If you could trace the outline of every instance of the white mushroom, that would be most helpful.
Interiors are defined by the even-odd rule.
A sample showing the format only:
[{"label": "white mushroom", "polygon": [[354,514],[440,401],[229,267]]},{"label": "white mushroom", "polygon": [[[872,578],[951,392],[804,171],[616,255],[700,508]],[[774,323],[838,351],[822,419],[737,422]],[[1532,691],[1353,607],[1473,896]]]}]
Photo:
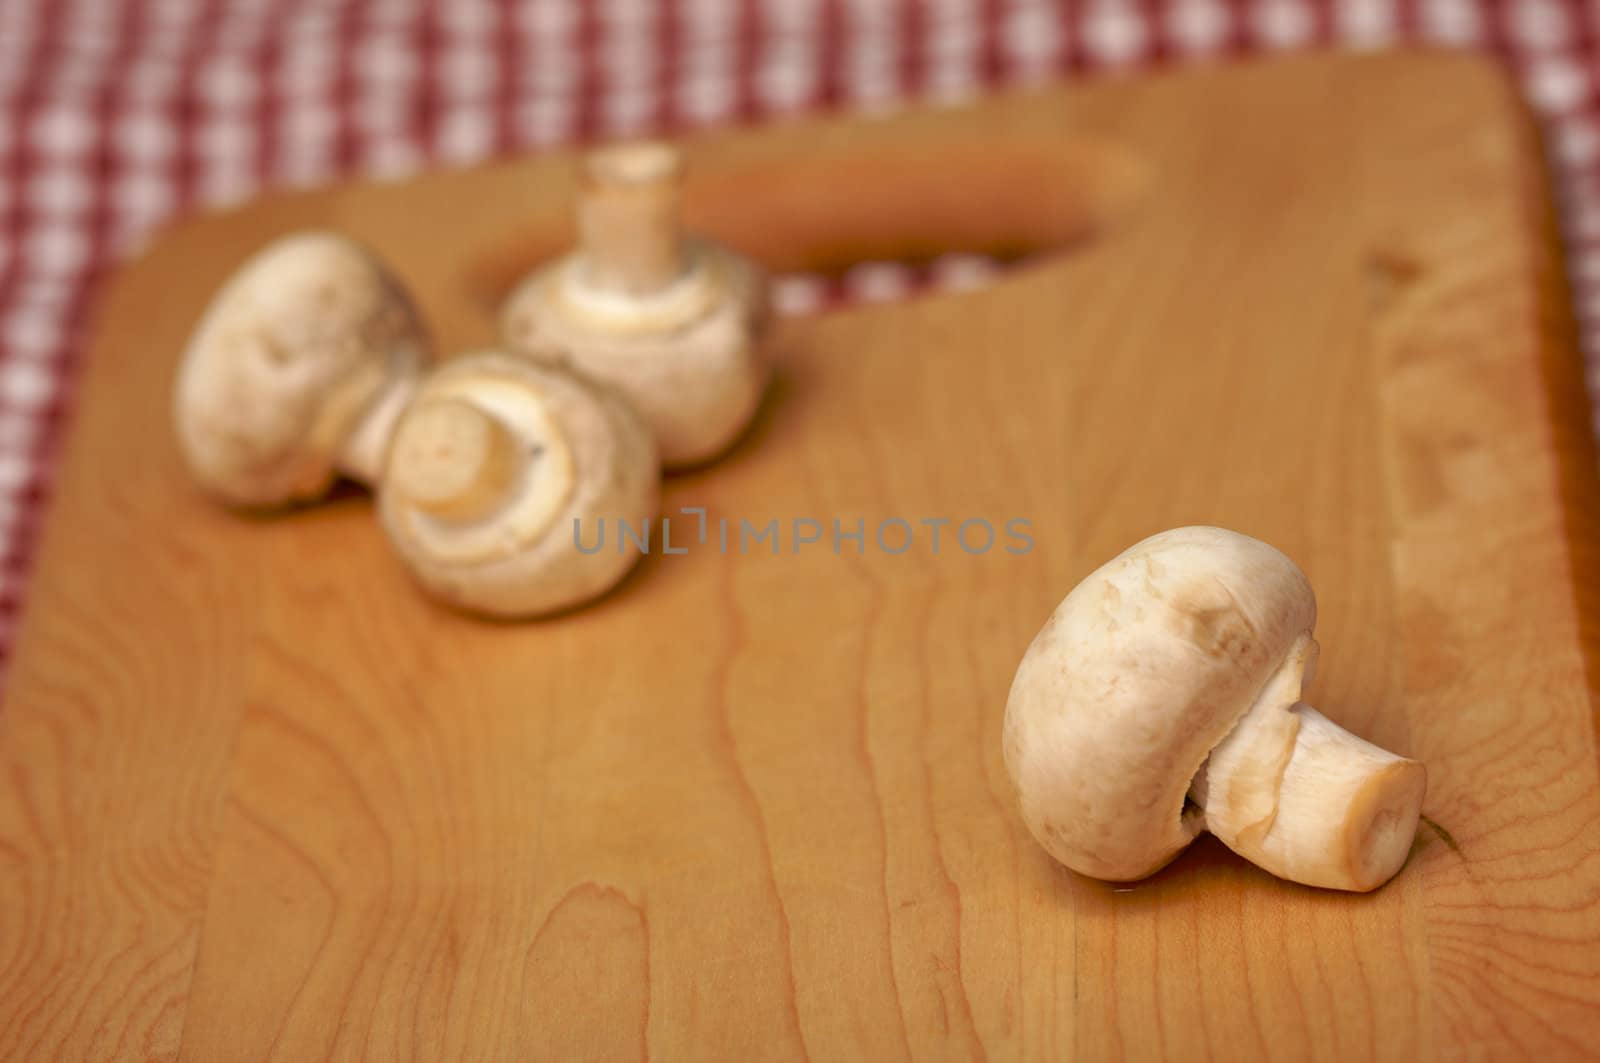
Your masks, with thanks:
[{"label": "white mushroom", "polygon": [[655,515],[659,487],[657,454],[649,431],[621,398],[563,367],[498,353],[481,353],[451,360],[426,378],[399,422],[379,490],[380,514],[387,533],[405,563],[428,591],[463,609],[503,617],[526,617],[559,610],[596,597],[617,583],[641,556],[640,543],[619,533],[622,521],[637,535]]},{"label": "white mushroom", "polygon": [[405,291],[372,253],[348,238],[329,232],[301,232],[281,238],[254,255],[225,284],[206,311],[185,349],[176,384],[175,415],[181,450],[195,477],[208,491],[237,506],[274,506],[319,497],[340,473],[369,484],[375,479],[391,427],[430,353],[426,334]]},{"label": "white mushroom", "polygon": [[719,455],[743,431],[756,410],[770,372],[759,351],[767,315],[765,278],[753,263],[714,243],[682,236],[677,219],[681,157],[662,144],[633,144],[600,150],[586,158],[578,211],[579,246],[572,254],[532,274],[512,293],[502,312],[502,332],[511,350],[564,357],[592,377],[612,385],[633,403],[656,436],[663,462],[671,468],[698,464]]},{"label": "white mushroom", "polygon": [[1091,574],[1066,597],[1031,644],[1014,678],[1005,716],[1004,755],[1029,830],[1054,858],[1081,873],[1108,880],[1141,879],[1165,865],[1202,830],[1209,830],[1236,852],[1279,877],[1323,887],[1366,892],[1388,881],[1404,863],[1413,839],[1426,785],[1425,768],[1349,734],[1299,699],[1316,661],[1314,593],[1291,559],[1263,542],[1219,528],[1188,527],[1146,538]]}]

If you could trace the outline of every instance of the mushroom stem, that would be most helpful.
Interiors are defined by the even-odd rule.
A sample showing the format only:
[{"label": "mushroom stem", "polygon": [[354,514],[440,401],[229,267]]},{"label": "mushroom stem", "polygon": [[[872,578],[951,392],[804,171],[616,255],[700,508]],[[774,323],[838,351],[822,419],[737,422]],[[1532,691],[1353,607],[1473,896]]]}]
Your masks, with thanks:
[{"label": "mushroom stem", "polygon": [[1391,753],[1348,732],[1299,699],[1301,679],[1315,655],[1315,644],[1307,636],[1298,644],[1232,732],[1213,751],[1192,782],[1189,797],[1204,810],[1206,827],[1235,852],[1275,875],[1309,885],[1364,892],[1383,884],[1397,872],[1410,850],[1427,782],[1422,764]]},{"label": "mushroom stem", "polygon": [[397,437],[388,488],[418,508],[440,518],[459,521],[477,521],[500,507],[512,492],[526,463],[515,436],[490,415],[463,400],[446,398],[428,402],[408,415]]},{"label": "mushroom stem", "polygon": [[413,372],[392,376],[383,386],[339,448],[336,464],[342,474],[369,487],[376,486],[382,474],[387,453],[398,419],[408,405],[417,386],[418,378]]},{"label": "mushroom stem", "polygon": [[637,143],[608,148],[593,153],[585,160],[583,185],[577,210],[584,281],[595,289],[623,295],[645,295],[666,288],[688,268],[678,218],[680,158],[674,149],[659,143]]}]

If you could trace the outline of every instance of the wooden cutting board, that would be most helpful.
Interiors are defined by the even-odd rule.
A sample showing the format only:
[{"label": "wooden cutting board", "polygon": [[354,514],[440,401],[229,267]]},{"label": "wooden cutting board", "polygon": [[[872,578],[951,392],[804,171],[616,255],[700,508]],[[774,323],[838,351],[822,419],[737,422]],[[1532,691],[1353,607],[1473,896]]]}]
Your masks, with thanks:
[{"label": "wooden cutting board", "polygon": [[[655,556],[602,603],[548,622],[497,626],[448,613],[415,594],[357,494],[279,519],[244,519],[208,505],[183,477],[167,418],[175,355],[215,285],[266,238],[300,226],[336,226],[374,244],[415,287],[450,352],[492,342],[492,307],[520,272],[565,245],[574,173],[570,156],[280,197],[179,226],[116,279],[106,296],[0,723],[0,1055],[15,1059],[922,1058],[1573,1058],[1600,1047],[1600,788],[1595,735],[1600,499],[1540,148],[1506,80],[1470,59],[1315,59],[1047,92],[881,121],[782,125],[693,143],[692,223],[784,271],[962,249],[1027,257],[987,289],[783,322],[775,340],[781,376],[755,429],[725,462],[668,483],[667,507],[704,506],[712,521],[823,521],[824,546]],[[1302,563],[1320,594],[1323,661],[1311,700],[1346,727],[1428,763],[1427,822],[1400,877],[1370,897],[1316,891],[1273,880],[1205,839],[1153,880],[1112,888],[1056,867],[1023,831],[1000,759],[999,728],[1013,667],[1054,604],[1090,569],[1143,535],[1201,521],[1275,542]],[[931,550],[924,519],[1029,520],[1031,552]],[[876,548],[872,528],[899,517],[919,535],[898,557]],[[867,550],[831,550],[832,520],[867,522]]]}]

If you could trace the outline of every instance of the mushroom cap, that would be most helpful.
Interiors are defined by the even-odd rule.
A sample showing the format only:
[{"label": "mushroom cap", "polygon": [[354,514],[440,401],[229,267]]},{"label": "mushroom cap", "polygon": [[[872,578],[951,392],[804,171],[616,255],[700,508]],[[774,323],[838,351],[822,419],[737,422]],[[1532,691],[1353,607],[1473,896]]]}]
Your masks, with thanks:
[{"label": "mushroom cap", "polygon": [[427,358],[428,340],[413,305],[400,284],[369,250],[340,234],[310,230],[281,237],[251,257],[227,281],[209,305],[185,349],[176,384],[175,410],[178,439],[189,468],[204,488],[228,502],[246,506],[275,506],[324,494],[336,474],[340,448],[391,378],[416,372]]},{"label": "mushroom cap", "polygon": [[1305,575],[1287,556],[1265,543],[1221,528],[1185,526],[1144,539],[1092,573],[1062,601],[1027,650],[1012,683],[1005,717],[1003,750],[1027,827],[1052,856],[1080,873],[1115,881],[1143,878],[1166,864],[1203,829],[1203,813],[1184,804],[1191,781],[1212,750],[1241,719],[1300,638],[1315,628],[1315,598]]},{"label": "mushroom cap", "polygon": [[[656,516],[659,490],[658,457],[649,431],[620,396],[564,367],[524,357],[486,351],[452,359],[425,378],[398,424],[378,496],[381,521],[402,559],[424,587],[443,600],[467,610],[500,617],[529,617],[574,606],[606,592],[637,562],[642,551],[630,540],[624,548],[616,523],[624,520],[637,534]],[[592,549],[603,523],[611,527],[603,548]]]},{"label": "mushroom cap", "polygon": [[502,336],[512,349],[566,362],[623,394],[654,432],[663,462],[670,467],[685,467],[708,461],[727,449],[753,417],[771,373],[759,342],[768,318],[765,275],[750,261],[708,241],[689,241],[690,268],[684,277],[657,295],[633,298],[585,291],[582,255],[574,255],[532,275],[508,298],[502,316]]}]

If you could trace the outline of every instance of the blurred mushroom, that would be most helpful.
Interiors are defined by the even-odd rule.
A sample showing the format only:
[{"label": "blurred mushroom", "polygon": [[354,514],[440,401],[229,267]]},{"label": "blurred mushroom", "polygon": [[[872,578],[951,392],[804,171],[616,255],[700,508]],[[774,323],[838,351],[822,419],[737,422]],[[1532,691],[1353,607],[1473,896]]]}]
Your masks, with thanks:
[{"label": "blurred mushroom", "polygon": [[1113,881],[1143,878],[1165,865],[1202,830],[1209,830],[1236,852],[1279,877],[1315,886],[1358,891],[1373,890],[1398,872],[1411,846],[1426,786],[1425,768],[1347,733],[1299,699],[1316,661],[1314,593],[1291,559],[1263,542],[1223,529],[1189,526],[1146,538],[1091,574],[1067,596],[1029,647],[1014,678],[1005,716],[1004,753],[1028,829],[1055,859],[1084,874]]},{"label": "blurred mushroom", "polygon": [[390,430],[429,355],[428,339],[405,290],[372,253],[348,238],[329,232],[300,232],[276,240],[245,262],[214,297],[187,345],[178,374],[175,401],[176,429],[186,464],[203,487],[227,503],[268,508],[324,495],[339,473],[370,485],[377,475]]},{"label": "blurred mushroom", "polygon": [[[622,399],[565,368],[498,353],[480,353],[450,360],[426,378],[399,423],[379,490],[380,515],[387,533],[406,565],[429,592],[465,610],[503,617],[527,617],[563,609],[596,597],[617,583],[641,556],[639,544],[620,535],[618,521],[640,532],[655,515],[659,488],[657,452],[647,429]],[[612,543],[602,541],[607,523],[614,528]],[[580,539],[600,546],[579,549]]]},{"label": "blurred mushroom", "polygon": [[579,245],[572,254],[533,273],[513,292],[502,311],[502,331],[510,349],[563,357],[595,379],[612,385],[634,404],[655,435],[663,462],[670,468],[705,462],[723,452],[750,422],[770,374],[759,347],[767,317],[765,278],[752,262],[708,241],[684,237],[679,230],[678,207],[681,161],[677,151],[663,144],[639,143],[603,149],[586,157],[578,209]]}]

